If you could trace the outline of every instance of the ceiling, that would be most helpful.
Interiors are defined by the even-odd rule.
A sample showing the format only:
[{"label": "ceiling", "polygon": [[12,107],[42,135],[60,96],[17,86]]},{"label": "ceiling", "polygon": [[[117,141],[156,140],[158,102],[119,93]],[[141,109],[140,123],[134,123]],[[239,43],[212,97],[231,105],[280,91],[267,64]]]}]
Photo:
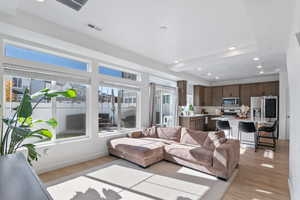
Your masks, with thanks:
[{"label": "ceiling", "polygon": [[[263,70],[265,74],[275,74],[286,66],[285,53],[290,23],[290,0],[279,1],[275,0],[228,0],[224,1],[216,0],[156,0],[152,1],[146,0],[128,0],[124,1],[116,0],[89,0],[85,6],[78,12],[67,7],[53,0],[46,0],[42,3],[32,0],[19,0],[18,11],[22,11],[83,33],[144,56],[148,57],[161,63],[166,67],[176,72],[184,72],[209,81],[220,81],[253,77],[262,75],[258,72]],[[97,31],[88,27],[87,24],[92,24],[103,30]],[[257,65],[262,65],[263,69],[256,69]],[[254,61],[253,57],[258,57],[260,61]],[[235,50],[229,50],[228,47],[235,47]]]}]

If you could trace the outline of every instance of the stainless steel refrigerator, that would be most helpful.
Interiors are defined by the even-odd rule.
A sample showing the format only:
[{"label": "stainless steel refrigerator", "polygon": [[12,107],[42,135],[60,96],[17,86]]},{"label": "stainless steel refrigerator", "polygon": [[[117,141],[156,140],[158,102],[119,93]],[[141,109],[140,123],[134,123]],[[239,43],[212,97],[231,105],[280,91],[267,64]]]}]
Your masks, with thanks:
[{"label": "stainless steel refrigerator", "polygon": [[251,97],[251,119],[254,120],[270,121],[274,121],[278,119],[278,97],[276,96],[263,96],[261,97]]}]

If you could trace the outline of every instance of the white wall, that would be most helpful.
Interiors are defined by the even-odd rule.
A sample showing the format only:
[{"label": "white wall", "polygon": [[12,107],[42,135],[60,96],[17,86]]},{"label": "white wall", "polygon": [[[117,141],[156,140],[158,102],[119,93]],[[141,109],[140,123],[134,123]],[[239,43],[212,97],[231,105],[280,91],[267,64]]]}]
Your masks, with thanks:
[{"label": "white wall", "polygon": [[280,86],[279,91],[280,89],[279,102],[279,138],[284,140],[289,139],[289,131],[288,133],[289,126],[288,121],[289,111],[288,106],[289,108],[289,95],[288,78],[288,74],[286,70],[280,72]]},{"label": "white wall", "polygon": [[287,53],[287,68],[289,81],[290,99],[290,147],[289,180],[291,192],[291,199],[296,200],[300,199],[300,154],[300,131],[299,127],[300,121],[300,77],[300,48],[299,44],[296,39],[295,34],[296,32],[300,32],[300,4],[299,0],[295,0],[294,11],[294,15],[293,20],[294,20],[290,37],[289,47]]}]

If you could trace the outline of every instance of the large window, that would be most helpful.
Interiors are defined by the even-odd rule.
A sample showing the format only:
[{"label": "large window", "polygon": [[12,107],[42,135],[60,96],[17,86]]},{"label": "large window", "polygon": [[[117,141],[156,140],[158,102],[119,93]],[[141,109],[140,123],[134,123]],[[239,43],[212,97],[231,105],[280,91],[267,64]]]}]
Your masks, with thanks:
[{"label": "large window", "polygon": [[138,80],[137,74],[133,73],[126,72],[121,70],[110,68],[102,66],[100,66],[99,69],[99,73],[105,75],[119,78],[131,80],[136,81]]},{"label": "large window", "polygon": [[37,62],[54,65],[67,68],[79,70],[83,71],[87,71],[88,67],[87,63],[76,60],[63,57],[54,55],[52,54],[42,52],[29,49],[16,46],[10,44],[6,44],[4,52],[5,52],[5,56],[20,59]]},{"label": "large window", "polygon": [[[86,90],[87,86],[80,84],[68,82],[63,83],[58,81],[46,80],[34,78],[10,75],[5,75],[4,81],[5,85],[5,103],[4,116],[7,117],[14,112],[14,108],[20,103],[25,88],[29,88],[30,94],[33,94],[38,91],[45,88],[54,89],[63,89],[61,90],[72,88],[76,90],[78,94],[76,98],[72,99],[68,99],[61,97],[50,100],[43,100],[39,105],[34,112],[32,117],[33,121],[38,120],[48,120],[55,117],[58,122],[58,126],[55,130],[51,130],[49,126],[48,127],[44,124],[40,125],[36,124],[34,128],[46,128],[50,129],[55,135],[57,139],[62,139],[74,137],[82,136],[86,135]],[[38,102],[38,99],[34,100]]]},{"label": "large window", "polygon": [[100,86],[98,92],[99,105],[98,124],[100,132],[113,132],[119,130],[137,128],[137,103],[138,93],[137,91],[113,87]]}]

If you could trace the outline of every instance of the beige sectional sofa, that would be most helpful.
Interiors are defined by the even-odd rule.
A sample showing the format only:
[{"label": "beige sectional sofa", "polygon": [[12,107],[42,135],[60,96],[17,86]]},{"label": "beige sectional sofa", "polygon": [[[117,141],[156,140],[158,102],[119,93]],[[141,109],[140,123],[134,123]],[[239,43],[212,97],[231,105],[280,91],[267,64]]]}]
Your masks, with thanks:
[{"label": "beige sectional sofa", "polygon": [[143,167],[146,167],[162,160],[166,160],[204,172],[226,180],[230,177],[238,165],[240,156],[240,143],[238,140],[228,139],[225,138],[224,132],[206,132],[191,130],[179,127],[173,128],[163,128],[153,127],[142,131],[133,133],[126,137],[112,139],[108,141],[108,149],[111,154],[137,164]]}]

